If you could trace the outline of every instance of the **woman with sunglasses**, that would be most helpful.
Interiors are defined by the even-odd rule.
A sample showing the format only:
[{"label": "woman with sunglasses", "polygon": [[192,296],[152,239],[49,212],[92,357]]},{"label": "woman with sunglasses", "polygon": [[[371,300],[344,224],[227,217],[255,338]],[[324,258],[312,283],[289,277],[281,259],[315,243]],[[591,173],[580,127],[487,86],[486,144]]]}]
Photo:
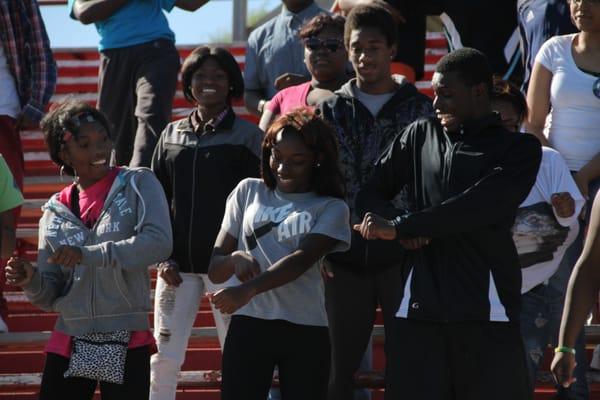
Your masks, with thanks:
[{"label": "woman with sunglasses", "polygon": [[345,19],[339,15],[329,15],[324,13],[318,15],[307,22],[300,31],[299,35],[304,44],[305,63],[312,77],[310,81],[284,89],[277,93],[266,105],[259,124],[260,128],[265,132],[277,115],[287,113],[299,107],[314,106],[340,88],[348,79],[346,66],[347,66],[348,55],[343,43],[344,25]]},{"label": "woman with sunglasses", "polygon": [[230,193],[220,231],[216,240],[208,275],[214,283],[228,282],[228,287],[212,294],[211,301],[221,312],[233,314],[224,346],[222,400],[263,400],[267,397],[275,366],[278,370],[282,400],[325,400],[330,365],[329,342],[323,285],[318,266],[321,259],[329,253],[348,249],[350,240],[349,209],[343,200],[343,183],[338,167],[337,142],[332,128],[307,107],[279,117],[268,130],[262,144],[261,179],[245,179]]}]

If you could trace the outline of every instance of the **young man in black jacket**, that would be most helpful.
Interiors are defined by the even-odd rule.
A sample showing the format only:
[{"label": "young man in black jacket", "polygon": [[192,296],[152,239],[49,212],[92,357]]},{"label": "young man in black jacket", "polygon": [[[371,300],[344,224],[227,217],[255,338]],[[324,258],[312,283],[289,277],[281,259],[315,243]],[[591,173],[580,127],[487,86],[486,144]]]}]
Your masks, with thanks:
[{"label": "young man in black jacket", "polygon": [[[345,26],[344,40],[356,77],[343,86],[321,106],[323,117],[334,127],[339,143],[340,168],[346,188],[346,200],[350,208],[352,223],[358,223],[362,217],[355,210],[355,197],[372,173],[375,162],[402,129],[419,118],[433,115],[431,100],[409,83],[399,84],[391,77],[390,64],[396,52],[397,32],[392,16],[382,6],[368,5],[357,5],[348,15]],[[401,283],[401,272],[400,265],[402,249],[397,243],[377,243],[367,249],[366,242],[360,235],[354,234],[350,251],[329,255],[325,264],[329,276],[325,281],[325,294],[332,350],[332,364],[328,400],[347,400],[353,397],[353,378],[369,342],[378,304],[382,307],[385,325],[392,320],[399,303],[396,289]],[[393,253],[395,257],[381,257]]]},{"label": "young man in black jacket", "polygon": [[[415,398],[422,400],[529,399],[527,373],[518,323],[521,281],[520,265],[511,235],[511,229],[517,208],[526,197],[535,181],[541,158],[541,145],[532,135],[508,132],[502,125],[499,116],[492,112],[490,101],[492,76],[485,56],[477,50],[466,48],[450,53],[439,62],[432,81],[435,94],[434,105],[438,118],[423,119],[412,124],[398,137],[379,161],[373,176],[357,197],[357,208],[367,212],[361,224],[354,225],[364,238],[399,241],[406,249],[403,264],[405,281],[400,306],[396,314],[393,337],[388,343],[391,355],[386,372],[386,399]],[[409,213],[400,212],[389,202],[404,186],[412,208]]]}]

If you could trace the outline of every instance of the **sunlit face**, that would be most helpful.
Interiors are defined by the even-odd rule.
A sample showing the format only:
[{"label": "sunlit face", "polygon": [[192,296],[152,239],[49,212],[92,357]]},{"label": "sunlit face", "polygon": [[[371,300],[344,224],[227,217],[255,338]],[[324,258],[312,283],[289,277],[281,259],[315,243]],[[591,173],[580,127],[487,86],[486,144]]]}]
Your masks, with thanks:
[{"label": "sunlit face", "polygon": [[476,105],[477,99],[475,86],[471,87],[467,86],[456,71],[443,73],[435,72],[432,79],[432,85],[434,93],[434,99],[433,104],[436,114],[442,125],[447,132],[459,132],[463,122],[471,118],[475,115]]},{"label": "sunlit face", "polygon": [[571,15],[571,20],[578,30],[586,32],[600,32],[600,0],[569,0],[570,11]]},{"label": "sunlit face", "polygon": [[362,28],[351,31],[348,44],[349,58],[359,80],[368,84],[376,83],[390,77],[390,64],[392,59],[396,53],[396,46],[388,44],[386,37],[377,29],[373,28]]},{"label": "sunlit face", "polygon": [[227,104],[230,84],[227,73],[214,58],[207,58],[198,68],[192,76],[191,83],[191,91],[194,98],[199,105],[206,107],[212,107],[217,108],[221,106],[225,107]]},{"label": "sunlit face", "polygon": [[62,161],[73,169],[78,177],[80,182],[85,183],[92,183],[101,179],[106,175],[110,168],[109,164],[112,147],[112,143],[105,128],[99,122],[82,123],[76,135],[67,140],[59,154]]},{"label": "sunlit face", "polygon": [[297,132],[287,129],[283,129],[277,133],[276,140],[271,151],[269,163],[272,172],[276,180],[277,188],[284,193],[298,193],[310,191],[317,160],[315,152],[305,145],[301,137]]},{"label": "sunlit face", "polygon": [[312,77],[320,82],[333,81],[346,74],[346,64],[348,55],[343,43],[343,36],[341,32],[330,27],[325,27],[318,35],[304,39],[304,50],[305,63]]},{"label": "sunlit face", "polygon": [[500,100],[492,100],[492,109],[500,114],[503,126],[507,129],[513,132],[520,132],[521,118],[514,106],[510,103],[506,101]]}]

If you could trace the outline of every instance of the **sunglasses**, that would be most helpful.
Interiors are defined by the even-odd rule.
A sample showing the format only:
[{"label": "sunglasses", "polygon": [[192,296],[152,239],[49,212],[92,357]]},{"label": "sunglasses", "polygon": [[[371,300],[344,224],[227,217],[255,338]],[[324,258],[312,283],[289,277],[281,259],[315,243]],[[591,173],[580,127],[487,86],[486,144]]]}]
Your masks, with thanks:
[{"label": "sunglasses", "polygon": [[305,47],[312,51],[316,51],[321,48],[325,48],[331,52],[335,52],[339,50],[343,45],[342,40],[333,38],[320,39],[316,37],[310,37],[306,39],[305,38],[304,43]]}]

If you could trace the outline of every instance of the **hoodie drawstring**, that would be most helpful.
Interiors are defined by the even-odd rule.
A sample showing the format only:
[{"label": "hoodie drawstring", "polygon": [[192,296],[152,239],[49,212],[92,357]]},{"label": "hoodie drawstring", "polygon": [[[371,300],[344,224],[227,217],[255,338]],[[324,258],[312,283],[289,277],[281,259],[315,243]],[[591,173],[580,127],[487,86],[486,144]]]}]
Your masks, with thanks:
[{"label": "hoodie drawstring", "polygon": [[138,223],[134,226],[134,230],[136,230],[139,234],[139,229],[144,221],[146,210],[145,202],[136,184],[134,179],[135,175],[131,177],[130,181],[133,189],[136,194],[137,194],[141,201],[142,207],[142,215]]}]

